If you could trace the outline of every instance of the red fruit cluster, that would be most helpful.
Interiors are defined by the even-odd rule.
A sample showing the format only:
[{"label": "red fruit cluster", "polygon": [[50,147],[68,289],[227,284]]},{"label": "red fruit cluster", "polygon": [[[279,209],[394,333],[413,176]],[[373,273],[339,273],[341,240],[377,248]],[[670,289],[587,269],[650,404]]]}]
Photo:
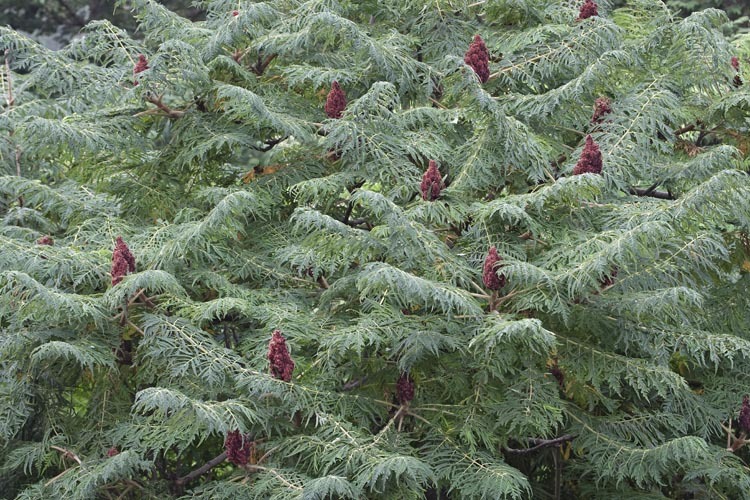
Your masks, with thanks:
[{"label": "red fruit cluster", "polygon": [[434,160],[430,160],[429,165],[423,176],[420,186],[423,200],[432,201],[437,200],[444,186],[437,164]]},{"label": "red fruit cluster", "polygon": [[55,243],[52,237],[48,235],[46,235],[41,237],[35,242],[39,245],[47,245],[51,246]]},{"label": "red fruit cluster", "polygon": [[739,427],[741,431],[750,434],[750,398],[748,395],[744,395],[742,404],[739,416]]},{"label": "red fruit cluster", "polygon": [[116,244],[112,256],[111,277],[113,286],[121,282],[123,277],[129,273],[135,271],[136,265],[134,257],[126,243],[123,240],[119,235],[116,239]]},{"label": "red fruit cluster", "polygon": [[604,116],[612,112],[611,103],[610,99],[606,97],[600,97],[595,100],[593,117],[591,119],[591,123],[600,123],[603,119]]},{"label": "red fruit cluster", "polygon": [[110,458],[119,454],[120,453],[117,447],[112,447],[107,450],[106,455]]},{"label": "red fruit cluster", "polygon": [[[133,69],[133,74],[135,75],[149,69],[147,58],[141,53],[138,57],[138,61],[135,65]],[[138,81],[134,79],[133,81],[133,85],[139,85]]]},{"label": "red fruit cluster", "polygon": [[239,11],[237,10],[233,10],[232,12],[232,16],[235,17],[239,16]]},{"label": "red fruit cluster", "polygon": [[618,274],[618,268],[614,267],[611,271],[610,275],[603,278],[600,282],[601,287],[604,288],[613,285]]},{"label": "red fruit cluster", "polygon": [[233,464],[242,466],[247,464],[253,448],[253,442],[249,435],[241,435],[238,429],[227,434],[224,445],[227,456],[227,460]]},{"label": "red fruit cluster", "polygon": [[279,330],[275,330],[272,335],[272,338],[270,342],[267,356],[270,364],[270,369],[271,373],[274,378],[288,382],[291,380],[295,364],[290,355],[286,343],[285,338]]},{"label": "red fruit cluster", "polygon": [[481,83],[486,83],[488,80],[490,75],[489,68],[489,53],[483,40],[480,35],[476,34],[464,57],[464,62],[474,70]]},{"label": "red fruit cluster", "polygon": [[589,18],[593,16],[598,16],[598,7],[597,3],[592,0],[586,0],[581,6],[579,10],[579,14],[576,20],[579,21]]},{"label": "red fruit cluster", "polygon": [[334,80],[332,84],[326,100],[325,109],[326,114],[329,118],[333,118],[337,119],[341,118],[343,112],[347,104],[346,97],[338,82]]},{"label": "red fruit cluster", "polygon": [[577,175],[587,173],[601,174],[602,170],[602,159],[600,150],[598,145],[594,142],[592,137],[588,134],[582,154],[573,170],[573,175]]},{"label": "red fruit cluster", "polygon": [[397,380],[396,389],[396,394],[398,402],[403,405],[407,404],[414,398],[415,390],[414,382],[410,375],[403,372]]},{"label": "red fruit cluster", "polygon": [[558,365],[557,360],[555,361],[551,368],[550,367],[550,372],[556,380],[558,384],[560,389],[564,389],[564,374]]},{"label": "red fruit cluster", "polygon": [[[731,64],[735,71],[739,73],[740,69],[740,65],[739,58],[735,56],[734,55],[731,59]],[[735,87],[739,87],[743,85],[743,82],[739,74],[734,76],[733,83]]]},{"label": "red fruit cluster", "polygon": [[496,271],[497,264],[502,260],[498,254],[496,247],[492,246],[489,250],[484,262],[482,278],[483,278],[483,282],[486,287],[491,290],[497,290],[505,286],[506,280],[504,275],[498,275]]}]

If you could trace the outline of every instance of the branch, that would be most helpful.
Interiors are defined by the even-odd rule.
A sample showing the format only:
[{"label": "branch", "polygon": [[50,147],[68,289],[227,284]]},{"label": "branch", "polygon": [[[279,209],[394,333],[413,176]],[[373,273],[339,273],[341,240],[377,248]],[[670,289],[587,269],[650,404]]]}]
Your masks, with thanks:
[{"label": "branch", "polygon": [[357,379],[351,380],[343,385],[341,389],[343,391],[349,391],[354,389],[360,386],[365,382],[367,381],[367,376],[363,376],[363,377]]},{"label": "branch", "polygon": [[369,225],[368,221],[364,218],[359,218],[357,219],[352,219],[345,222],[344,223],[349,226],[354,227],[360,226],[361,225],[365,225],[369,226]]},{"label": "branch", "polygon": [[435,99],[431,97],[429,97],[429,101],[430,101],[437,107],[441,109],[448,109],[448,108]]},{"label": "branch", "polygon": [[186,475],[175,480],[175,485],[182,487],[183,485],[204,474],[217,465],[221,463],[226,459],[227,455],[226,451],[210,460],[200,467],[192,471]]},{"label": "branch", "polygon": [[59,452],[63,455],[63,457],[71,459],[75,461],[78,465],[82,465],[82,462],[80,458],[74,453],[64,448],[59,447],[54,445],[49,447]]},{"label": "branch", "polygon": [[162,111],[170,118],[179,118],[183,116],[186,112],[179,110],[175,110],[169,107],[162,102],[162,96],[156,97],[152,95],[148,95],[145,99],[155,105]]},{"label": "branch", "polygon": [[261,76],[272,60],[276,58],[278,54],[272,54],[263,59],[259,53],[257,62],[254,66],[250,66],[250,70],[254,72],[256,75]]},{"label": "branch", "polygon": [[259,151],[264,152],[270,151],[271,149],[288,138],[288,136],[278,138],[269,140],[264,142],[264,146],[253,148]]},{"label": "branch", "polygon": [[655,186],[652,186],[647,189],[635,188],[630,188],[628,192],[633,195],[645,197],[651,197],[660,199],[671,200],[675,200],[676,198],[671,192],[657,191],[654,190]]},{"label": "branch", "polygon": [[674,131],[673,133],[677,136],[678,136],[687,132],[693,131],[696,127],[696,125],[694,124],[690,124],[675,130]]},{"label": "branch", "polygon": [[350,217],[353,210],[353,202],[349,201],[344,215],[342,221],[345,224],[349,224]]},{"label": "branch", "polygon": [[504,448],[503,451],[513,454],[528,454],[547,447],[559,445],[565,442],[573,440],[576,436],[575,435],[565,434],[567,435],[552,439],[542,439],[532,438],[528,440],[529,444],[536,445],[530,448],[517,449],[511,448]]},{"label": "branch", "polygon": [[734,435],[731,428],[731,418],[729,422],[729,428],[722,423],[720,424],[724,431],[727,432],[727,451],[734,453],[735,452],[746,445],[750,444],[750,439],[748,439],[747,433],[742,430],[737,438]]}]

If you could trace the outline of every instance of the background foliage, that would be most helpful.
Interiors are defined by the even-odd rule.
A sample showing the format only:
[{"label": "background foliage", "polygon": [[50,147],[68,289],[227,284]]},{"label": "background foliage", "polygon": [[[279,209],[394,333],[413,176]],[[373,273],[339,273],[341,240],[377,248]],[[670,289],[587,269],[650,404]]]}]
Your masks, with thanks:
[{"label": "background foliage", "polygon": [[[743,395],[748,392],[750,227],[748,86],[743,84],[750,48],[744,38],[726,39],[727,15],[713,8],[680,18],[659,0],[639,0],[620,8],[602,0],[598,16],[577,20],[580,4],[566,0],[201,1],[195,4],[206,17],[190,20],[151,0],[122,3],[138,24],[138,39],[104,19],[89,23],[65,48],[54,52],[10,28],[0,28],[3,102],[0,129],[0,492],[11,498],[748,498],[748,452],[738,419]],[[266,354],[273,330],[284,333],[296,367],[289,382],[271,377]],[[476,33],[488,44],[490,78],[483,84],[463,57]],[[113,287],[110,271],[116,236],[128,243],[137,267]],[[603,174],[571,175],[590,133],[602,153]],[[498,249],[505,286],[493,293],[483,287],[483,262],[491,245]],[[418,187],[430,160],[436,161],[446,185],[436,201],[423,200]],[[327,118],[323,107],[334,79],[346,93],[347,105],[340,119]],[[245,465],[224,460],[225,438],[240,434],[250,443]],[[594,101],[609,97],[612,112],[592,123]],[[396,382],[411,378],[415,396],[405,399]],[[140,54],[149,67],[134,73]]]}]

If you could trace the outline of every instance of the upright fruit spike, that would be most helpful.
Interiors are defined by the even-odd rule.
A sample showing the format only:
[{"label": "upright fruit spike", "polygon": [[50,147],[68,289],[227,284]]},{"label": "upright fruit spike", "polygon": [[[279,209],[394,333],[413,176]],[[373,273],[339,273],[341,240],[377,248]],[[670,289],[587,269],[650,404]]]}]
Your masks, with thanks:
[{"label": "upright fruit spike", "polygon": [[476,34],[464,57],[464,62],[474,70],[482,84],[488,81],[490,75],[489,68],[489,52],[481,36]]},{"label": "upright fruit spike", "polygon": [[592,137],[588,134],[582,154],[573,170],[573,175],[577,175],[587,173],[601,174],[602,170],[602,159],[600,150],[598,145],[594,142]]},{"label": "upright fruit spike", "polygon": [[347,103],[345,94],[338,82],[334,80],[332,84],[326,100],[325,109],[326,115],[330,118],[340,119]]},{"label": "upright fruit spike", "polygon": [[750,434],[750,396],[744,394],[740,412],[739,417],[739,427],[741,431],[747,433],[745,434]]},{"label": "upright fruit spike", "polygon": [[601,288],[605,288],[614,285],[616,277],[617,277],[619,270],[617,267],[613,267],[609,275],[604,277],[600,282]]},{"label": "upright fruit spike", "polygon": [[594,108],[594,112],[591,119],[591,123],[599,123],[603,120],[604,116],[612,112],[611,103],[610,99],[606,97],[600,97],[595,100]]},{"label": "upright fruit spike", "polygon": [[398,402],[403,405],[407,404],[414,398],[415,390],[414,382],[410,375],[406,373],[402,373],[398,379],[396,384],[397,394],[396,394]]},{"label": "upright fruit spike", "polygon": [[552,363],[550,367],[550,372],[556,380],[561,390],[564,390],[564,386],[565,378],[564,373],[559,367],[557,358],[554,358]]},{"label": "upright fruit spike", "polygon": [[[135,77],[135,75],[144,71],[150,68],[147,59],[145,55],[141,54],[138,56],[138,60],[133,69],[133,73]],[[139,83],[134,77],[133,85],[138,85]]]},{"label": "upright fruit spike", "polygon": [[579,10],[579,14],[576,20],[579,21],[586,19],[593,16],[598,16],[598,6],[596,2],[592,0],[586,0],[581,6]]},{"label": "upright fruit spike", "polygon": [[429,165],[423,176],[420,186],[423,200],[432,201],[437,200],[444,186],[437,164],[434,160],[430,160]]},{"label": "upright fruit spike", "polygon": [[502,260],[498,254],[496,247],[492,246],[489,250],[484,262],[482,278],[483,278],[483,282],[486,287],[491,290],[497,290],[503,287],[507,281],[503,274],[498,275],[496,269],[498,263]]},{"label": "upright fruit spike", "polygon": [[111,274],[112,286],[116,285],[123,280],[121,279],[127,274],[135,271],[136,265],[134,257],[126,243],[125,243],[120,235],[116,239],[116,243],[112,257]]},{"label": "upright fruit spike", "polygon": [[242,466],[247,464],[252,451],[253,443],[250,436],[241,434],[238,429],[228,433],[225,440],[225,450],[227,454],[227,460],[233,464]]},{"label": "upright fruit spike", "polygon": [[295,364],[291,357],[284,337],[280,330],[274,330],[269,346],[267,357],[269,361],[271,374],[274,378],[288,382],[291,380]]}]

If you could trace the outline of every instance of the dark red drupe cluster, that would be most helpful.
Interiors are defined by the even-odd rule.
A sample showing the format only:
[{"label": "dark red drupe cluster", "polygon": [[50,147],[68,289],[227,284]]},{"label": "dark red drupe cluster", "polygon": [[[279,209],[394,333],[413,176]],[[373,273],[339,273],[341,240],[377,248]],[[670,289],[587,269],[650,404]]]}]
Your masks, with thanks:
[{"label": "dark red drupe cluster", "polygon": [[740,431],[750,434],[750,396],[744,394],[738,422]]},{"label": "dark red drupe cluster", "polygon": [[112,256],[111,277],[113,286],[121,282],[123,277],[130,273],[135,271],[136,267],[135,259],[129,248],[120,235],[116,239],[116,244]]},{"label": "dark red drupe cluster", "polygon": [[[133,69],[133,74],[135,75],[144,71],[150,68],[148,64],[148,61],[145,55],[141,54],[138,56],[138,60]],[[138,85],[138,81],[134,78],[133,85]]]},{"label": "dark red drupe cluster", "polygon": [[249,435],[243,435],[236,429],[235,431],[229,432],[225,440],[225,449],[228,461],[236,465],[244,466],[248,463],[253,447],[253,442]]},{"label": "dark red drupe cluster", "polygon": [[604,277],[600,282],[601,287],[603,288],[611,286],[615,283],[615,279],[617,276],[619,271],[617,267],[613,267],[609,275]]},{"label": "dark red drupe cluster", "polygon": [[556,380],[558,384],[560,389],[563,390],[564,388],[564,374],[560,368],[556,359],[555,359],[553,364],[550,368],[550,372]]},{"label": "dark red drupe cluster", "polygon": [[234,17],[238,17],[239,15],[239,11],[237,10],[233,10],[232,12],[232,16]]},{"label": "dark red drupe cluster", "polygon": [[343,112],[347,104],[346,96],[344,92],[337,81],[333,81],[331,88],[327,96],[325,107],[325,112],[328,117],[337,119],[341,118]]},{"label": "dark red drupe cluster", "polygon": [[611,103],[610,99],[606,97],[600,97],[595,100],[594,108],[594,112],[591,119],[591,123],[599,123],[602,121],[604,116],[612,112]]},{"label": "dark red drupe cluster", "polygon": [[423,200],[432,201],[437,200],[444,186],[437,164],[434,160],[430,160],[429,165],[423,176],[420,186]]},{"label": "dark red drupe cluster", "polygon": [[269,344],[268,357],[271,373],[274,378],[288,382],[291,380],[295,364],[289,353],[285,338],[279,330],[275,330],[272,335],[272,338]]},{"label": "dark red drupe cluster", "polygon": [[486,287],[491,290],[497,290],[501,288],[505,285],[506,279],[502,274],[498,275],[496,271],[497,264],[502,260],[499,255],[495,246],[492,246],[489,250],[484,262],[482,278],[483,278],[483,282]]},{"label": "dark red drupe cluster", "polygon": [[414,398],[415,390],[414,382],[410,375],[403,372],[397,380],[396,389],[396,394],[399,404],[407,404]]},{"label": "dark red drupe cluster", "polygon": [[481,36],[476,34],[464,57],[464,62],[474,70],[482,84],[488,81],[490,75],[489,68],[489,52]]},{"label": "dark red drupe cluster", "polygon": [[119,454],[120,452],[117,447],[112,447],[108,449],[106,453],[107,457],[110,458]]},{"label": "dark red drupe cluster", "polygon": [[48,235],[45,235],[36,240],[37,245],[46,245],[51,246],[55,243],[52,237]]},{"label": "dark red drupe cluster", "polygon": [[602,156],[598,145],[594,141],[591,135],[587,135],[586,142],[582,154],[573,170],[573,175],[577,175],[587,173],[601,174],[602,170]]},{"label": "dark red drupe cluster", "polygon": [[589,18],[593,16],[598,16],[598,7],[597,3],[592,0],[586,0],[581,6],[579,10],[579,14],[576,20],[579,21]]}]

